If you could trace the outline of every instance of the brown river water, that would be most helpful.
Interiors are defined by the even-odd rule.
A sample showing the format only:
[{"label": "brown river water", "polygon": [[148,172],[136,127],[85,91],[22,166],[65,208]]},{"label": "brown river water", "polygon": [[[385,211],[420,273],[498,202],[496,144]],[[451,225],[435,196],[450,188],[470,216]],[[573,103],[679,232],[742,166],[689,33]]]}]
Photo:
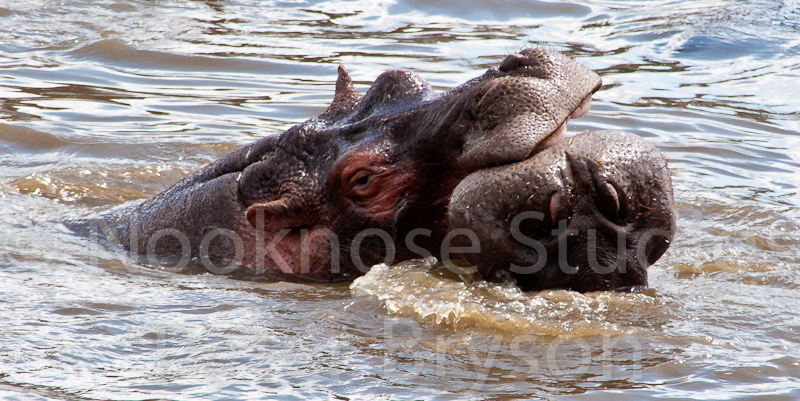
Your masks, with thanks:
[{"label": "brown river water", "polygon": [[[530,399],[627,400],[800,400],[800,4],[797,0],[607,1],[337,1],[0,0],[0,400],[278,399],[395,400]],[[104,247],[65,228],[66,219],[154,195],[205,164],[248,142],[277,133],[322,111],[332,98],[337,64],[345,64],[362,92],[385,69],[407,67],[443,90],[454,87],[527,45],[563,51],[601,74],[605,83],[588,115],[571,123],[570,132],[601,129],[628,130],[656,144],[670,161],[680,230],[668,253],[649,270],[649,289],[635,294],[554,292],[524,293],[509,285],[484,283],[469,271],[451,271],[430,260],[377,267],[351,285],[237,280],[210,274],[181,274],[140,263],[119,249]]]}]

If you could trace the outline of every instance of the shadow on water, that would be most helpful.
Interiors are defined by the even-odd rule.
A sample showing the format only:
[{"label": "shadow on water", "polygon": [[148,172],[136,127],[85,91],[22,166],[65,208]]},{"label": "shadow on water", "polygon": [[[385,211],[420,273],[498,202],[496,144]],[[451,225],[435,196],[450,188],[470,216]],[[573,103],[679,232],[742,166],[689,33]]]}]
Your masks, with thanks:
[{"label": "shadow on water", "polygon": [[[800,397],[800,312],[796,300],[800,285],[800,197],[800,115],[797,110],[800,30],[797,0],[722,1],[450,2],[247,2],[70,0],[62,2],[34,1],[0,4],[0,310],[0,398],[61,399],[561,399],[735,399],[749,397],[792,400]],[[418,72],[441,91],[474,77],[525,45],[562,50],[604,76],[590,114],[570,124],[570,131],[622,129],[647,137],[668,157],[673,175],[680,231],[667,254],[649,270],[651,289],[636,294],[555,292],[523,293],[511,284],[487,284],[468,271],[452,270],[429,259],[376,268],[352,284],[319,284],[275,280],[245,281],[206,274],[181,274],[158,268],[69,232],[61,222],[70,217],[155,195],[196,169],[257,138],[277,133],[322,111],[331,100],[337,64],[345,63],[362,92],[386,68],[406,68]]]}]

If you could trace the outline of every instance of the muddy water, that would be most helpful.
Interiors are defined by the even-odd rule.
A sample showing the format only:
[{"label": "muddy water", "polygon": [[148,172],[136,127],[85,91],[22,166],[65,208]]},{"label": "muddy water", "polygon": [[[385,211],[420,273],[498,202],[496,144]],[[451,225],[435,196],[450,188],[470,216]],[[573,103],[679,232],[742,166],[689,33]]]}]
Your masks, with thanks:
[{"label": "muddy water", "polygon": [[[0,399],[530,399],[641,400],[645,399],[800,400],[800,112],[800,4],[796,0],[716,1],[450,2],[338,2],[36,0],[0,3]],[[331,98],[337,63],[345,63],[362,91],[383,69],[412,68],[443,90],[455,86],[525,45],[562,50],[601,73],[605,83],[587,116],[571,123],[570,131],[624,129],[645,137],[664,150],[673,171],[680,231],[671,249],[650,271],[650,290],[635,294],[521,293],[515,287],[484,283],[468,271],[448,270],[430,260],[377,267],[352,285],[235,281],[222,276],[176,274],[139,264],[123,253],[75,236],[60,223],[69,217],[156,194],[187,174],[243,144],[276,133],[320,112]]]}]

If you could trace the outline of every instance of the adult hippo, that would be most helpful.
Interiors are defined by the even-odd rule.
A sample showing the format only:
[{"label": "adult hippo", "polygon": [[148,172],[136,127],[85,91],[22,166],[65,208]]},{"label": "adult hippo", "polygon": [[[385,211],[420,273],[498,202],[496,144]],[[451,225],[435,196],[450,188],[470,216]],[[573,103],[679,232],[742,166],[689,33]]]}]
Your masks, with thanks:
[{"label": "adult hippo", "polygon": [[[345,69],[340,66],[334,101],[322,114],[275,136],[267,137],[242,148],[196,172],[154,198],[135,204],[125,205],[102,215],[99,221],[106,235],[134,253],[173,258],[182,266],[193,260],[213,271],[251,277],[269,271],[319,281],[351,280],[379,262],[393,263],[422,256],[450,254],[448,207],[453,190],[470,174],[494,166],[515,166],[543,148],[561,143],[565,137],[567,121],[587,113],[592,94],[602,85],[598,75],[561,54],[533,48],[505,57],[500,66],[445,93],[435,93],[427,82],[409,71],[393,70],[381,74],[363,97],[354,87]],[[617,287],[587,282],[550,280],[530,288],[566,287],[581,291]],[[555,161],[538,156],[526,167],[531,173],[551,171]],[[477,257],[480,270],[492,278],[501,267]],[[623,285],[645,285],[644,264],[628,267],[641,270],[640,279],[623,281]],[[668,186],[652,187],[653,197],[672,197]],[[653,224],[671,234],[674,222],[658,219]],[[664,169],[663,160],[643,162],[655,170]],[[471,220],[464,224],[480,233],[487,228]],[[520,198],[499,196],[497,202],[521,203]],[[553,194],[542,192],[531,195],[548,203]],[[629,237],[641,237],[638,227],[631,227]],[[518,250],[504,247],[486,255]],[[572,193],[564,192],[559,202],[567,202]],[[567,208],[557,218],[569,219]],[[592,138],[584,149],[590,156]],[[452,214],[462,203],[449,207]]]}]

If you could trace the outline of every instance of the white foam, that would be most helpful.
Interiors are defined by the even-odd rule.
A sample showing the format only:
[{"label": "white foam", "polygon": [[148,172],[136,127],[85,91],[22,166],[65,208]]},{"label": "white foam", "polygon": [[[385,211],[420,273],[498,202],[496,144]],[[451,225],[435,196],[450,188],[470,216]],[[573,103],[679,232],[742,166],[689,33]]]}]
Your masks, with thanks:
[{"label": "white foam", "polygon": [[660,315],[657,298],[646,294],[624,294],[609,292],[585,294],[569,291],[544,291],[536,293],[523,292],[512,283],[499,284],[484,282],[474,270],[453,271],[433,258],[400,263],[394,266],[376,265],[365,275],[355,280],[350,287],[353,297],[373,297],[383,303],[388,314],[410,317],[432,324],[475,331],[506,332],[517,334],[532,334],[582,336],[609,335],[638,331],[640,325],[651,326],[653,318]]}]

